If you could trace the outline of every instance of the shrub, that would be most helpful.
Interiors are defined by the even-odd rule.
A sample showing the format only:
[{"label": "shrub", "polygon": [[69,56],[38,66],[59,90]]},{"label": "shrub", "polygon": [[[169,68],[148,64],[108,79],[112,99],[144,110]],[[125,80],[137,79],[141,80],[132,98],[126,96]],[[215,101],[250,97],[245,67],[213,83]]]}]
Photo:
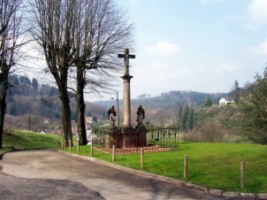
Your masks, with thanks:
[{"label": "shrub", "polygon": [[211,121],[210,123],[208,122],[206,122],[198,128],[193,129],[191,132],[185,134],[183,139],[185,140],[183,141],[201,142],[222,142],[224,137],[223,136],[220,125]]}]

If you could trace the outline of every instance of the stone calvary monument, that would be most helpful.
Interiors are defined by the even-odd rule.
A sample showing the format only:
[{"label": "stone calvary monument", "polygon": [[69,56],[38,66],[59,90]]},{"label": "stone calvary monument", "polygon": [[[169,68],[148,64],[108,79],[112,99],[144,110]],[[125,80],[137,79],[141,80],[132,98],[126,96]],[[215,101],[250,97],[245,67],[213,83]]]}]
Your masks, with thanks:
[{"label": "stone calvary monument", "polygon": [[123,54],[118,54],[119,59],[120,58],[124,58],[125,69],[124,74],[121,78],[123,79],[123,127],[126,128],[130,128],[131,126],[131,109],[130,90],[130,81],[133,76],[130,76],[129,71],[129,59],[131,58],[135,59],[135,55],[130,55],[129,53],[129,49],[125,49],[125,53]]},{"label": "stone calvary monument", "polygon": [[129,70],[129,58],[135,59],[135,55],[129,54],[129,49],[125,49],[124,54],[118,54],[118,57],[124,59],[125,68],[123,76],[121,77],[123,80],[123,126],[122,128],[114,126],[114,122],[112,120],[109,132],[106,138],[106,147],[111,149],[114,144],[118,148],[126,148],[139,147],[143,147],[147,145],[146,137],[147,131],[143,123],[145,116],[145,110],[140,105],[137,112],[137,119],[138,125],[134,128],[132,127],[131,122],[131,108],[130,85],[130,80],[134,77],[130,75]]}]

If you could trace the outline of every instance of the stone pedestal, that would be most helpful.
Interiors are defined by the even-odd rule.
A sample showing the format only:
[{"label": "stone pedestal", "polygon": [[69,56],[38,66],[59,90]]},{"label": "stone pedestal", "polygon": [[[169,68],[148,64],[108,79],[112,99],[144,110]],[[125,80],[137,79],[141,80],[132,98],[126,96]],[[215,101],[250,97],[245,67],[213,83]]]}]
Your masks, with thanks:
[{"label": "stone pedestal", "polygon": [[124,129],[122,130],[123,140],[123,148],[130,148],[139,147],[143,147],[147,145],[146,136],[147,130],[145,129],[140,130],[129,128],[128,129]]},{"label": "stone pedestal", "polygon": [[121,132],[121,129],[111,128],[107,134],[105,136],[105,147],[111,149],[115,144],[116,148],[121,148],[123,147],[122,143],[123,145],[123,140]]},{"label": "stone pedestal", "polygon": [[106,148],[107,148],[111,149],[114,144],[116,147],[117,148],[121,148],[125,149],[126,148],[130,148],[145,147],[147,144],[146,135],[148,131],[144,128],[140,129],[126,128],[122,128],[124,129],[111,129],[108,135],[106,135],[106,145],[105,143]]}]

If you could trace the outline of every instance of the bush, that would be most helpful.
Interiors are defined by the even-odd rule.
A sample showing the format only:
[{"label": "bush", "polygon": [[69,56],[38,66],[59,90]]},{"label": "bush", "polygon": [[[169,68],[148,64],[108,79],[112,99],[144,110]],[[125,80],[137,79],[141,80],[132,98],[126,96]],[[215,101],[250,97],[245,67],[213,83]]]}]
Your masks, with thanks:
[{"label": "bush", "polygon": [[224,137],[223,136],[220,125],[217,123],[210,122],[210,123],[207,122],[198,128],[193,129],[192,131],[185,134],[183,139],[185,140],[183,141],[200,142],[222,142]]},{"label": "bush", "polygon": [[242,121],[242,129],[243,135],[253,142],[264,144],[267,144],[267,92],[266,88],[267,82],[267,66],[262,76],[258,75],[255,76],[256,81],[249,87],[249,95],[245,98],[243,98],[242,103],[241,101],[240,107],[243,112]]}]

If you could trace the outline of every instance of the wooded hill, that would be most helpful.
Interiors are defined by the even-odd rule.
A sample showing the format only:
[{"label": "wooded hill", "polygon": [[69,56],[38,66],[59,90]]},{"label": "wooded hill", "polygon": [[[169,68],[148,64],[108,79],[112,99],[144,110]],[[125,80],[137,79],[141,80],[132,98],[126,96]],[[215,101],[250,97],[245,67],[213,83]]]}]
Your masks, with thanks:
[{"label": "wooded hill", "polygon": [[[32,130],[38,131],[42,129],[55,129],[60,124],[61,116],[61,105],[59,101],[57,88],[51,85],[45,84],[40,84],[36,78],[30,79],[26,76],[12,75],[10,77],[10,86],[7,97],[7,109],[6,126],[13,126],[20,128],[29,129],[29,125]],[[142,104],[146,111],[146,121],[150,123],[160,125],[173,124],[182,108],[187,105],[191,108],[200,107],[204,105],[207,98],[212,100],[213,103],[217,103],[220,98],[226,95],[225,93],[220,93],[214,94],[189,91],[173,91],[166,93],[162,93],[160,96],[144,98],[143,94],[137,99],[132,99],[132,113],[133,125],[135,122],[135,113],[138,106]],[[86,116],[94,116],[98,121],[107,120],[107,115],[106,113],[109,107],[116,104],[115,100],[108,100],[110,101],[93,102],[95,103],[86,102]],[[76,120],[76,104],[75,93],[69,92],[71,102],[72,114],[72,120]],[[120,112],[122,112],[122,100],[120,100]],[[45,120],[46,124],[42,124]]]},{"label": "wooded hill", "polygon": [[[152,109],[172,109],[175,107],[182,107],[187,104],[188,104],[193,107],[196,107],[203,106],[207,100],[207,99],[211,99],[212,104],[218,104],[218,102],[221,97],[228,96],[228,93],[207,93],[192,91],[169,91],[171,92],[162,93],[161,95],[153,97],[144,94],[139,96],[137,99],[132,99],[131,102],[132,107],[137,107],[142,104],[144,108],[145,107]],[[113,100],[109,100],[107,101],[99,101],[94,103],[101,105],[105,105],[109,107],[116,104],[114,103],[117,103]],[[122,104],[122,100],[120,100],[120,104]]]},{"label": "wooded hill", "polygon": [[[5,120],[5,127],[9,127],[26,129],[30,129],[36,131],[46,130],[47,131],[57,131],[61,129],[61,104],[59,100],[58,89],[52,85],[44,84],[39,84],[38,80],[34,78],[30,79],[25,76],[21,76],[13,74],[9,78],[9,82],[10,86],[8,90],[7,99],[7,110]],[[86,114],[88,116],[93,116],[101,118],[103,115],[103,107],[92,104],[93,103],[86,102],[87,109]],[[69,92],[70,101],[72,112],[72,120],[77,121],[76,100],[76,96],[73,92]]]},{"label": "wooded hill", "polygon": [[[32,80],[25,76],[11,75],[9,79],[10,85],[7,95],[7,114],[13,115],[15,116],[27,114],[29,113],[43,115],[41,116],[52,118],[60,118],[60,109],[58,99],[58,91],[56,87],[45,84],[39,84],[37,79],[33,78]],[[74,97],[74,93],[69,93],[69,95]]]}]

